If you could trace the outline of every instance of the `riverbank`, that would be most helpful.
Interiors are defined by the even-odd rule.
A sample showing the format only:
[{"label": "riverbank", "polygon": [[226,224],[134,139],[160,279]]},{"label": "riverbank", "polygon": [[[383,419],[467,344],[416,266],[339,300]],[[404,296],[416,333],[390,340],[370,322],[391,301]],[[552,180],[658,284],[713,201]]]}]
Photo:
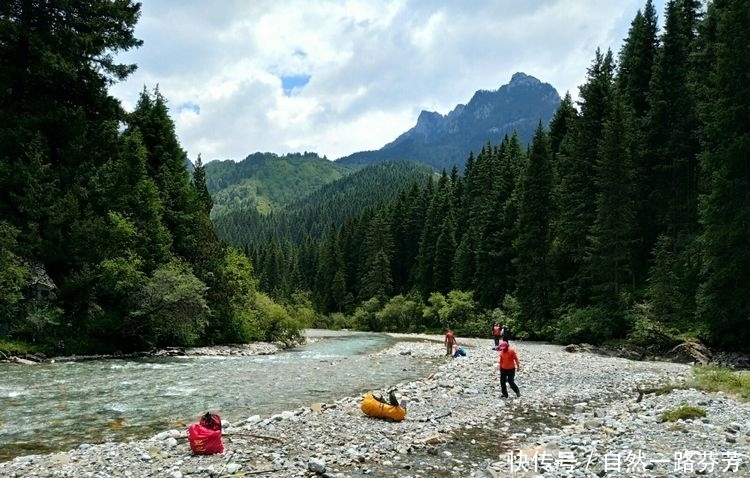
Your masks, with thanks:
[{"label": "riverbank", "polygon": [[48,357],[38,354],[7,355],[0,350],[0,363],[13,363],[27,365],[33,365],[37,363],[46,363],[119,359],[171,357],[182,356],[188,357],[193,356],[238,356],[271,355],[276,353],[283,348],[280,344],[261,342],[255,342],[248,344],[224,345],[201,347],[172,347],[147,351],[124,354],[94,355],[68,355]]},{"label": "riverbank", "polygon": [[[750,405],[723,394],[677,389],[662,395],[637,392],[654,390],[662,385],[686,383],[692,375],[691,366],[676,363],[635,361],[583,352],[571,353],[557,345],[515,342],[523,366],[516,377],[522,393],[521,398],[501,399],[495,353],[490,340],[466,339],[461,341],[469,356],[454,359],[446,357],[422,380],[395,384],[399,397],[409,401],[407,419],[397,423],[368,418],[359,409],[360,396],[343,398],[331,403],[319,403],[271,416],[252,416],[239,422],[225,424],[224,455],[195,456],[190,453],[184,429],[165,431],[148,440],[125,443],[83,444],[71,452],[22,457],[0,464],[0,476],[17,477],[221,477],[257,475],[281,478],[315,476],[483,477],[539,475],[544,467],[550,476],[625,476],[682,477],[702,470],[707,476],[749,476],[750,470]],[[409,339],[373,356],[373,365],[382,360],[397,360],[405,354],[431,361],[443,355],[442,336],[398,335]],[[662,422],[661,415],[686,403],[704,410],[706,417],[674,422]],[[519,449],[528,459],[519,458]]]}]

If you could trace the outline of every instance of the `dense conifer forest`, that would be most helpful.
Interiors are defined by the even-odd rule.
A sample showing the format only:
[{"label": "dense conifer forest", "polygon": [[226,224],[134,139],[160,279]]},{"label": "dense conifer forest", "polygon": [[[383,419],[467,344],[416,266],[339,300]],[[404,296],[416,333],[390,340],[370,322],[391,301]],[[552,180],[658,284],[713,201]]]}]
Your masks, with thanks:
[{"label": "dense conifer forest", "polygon": [[666,346],[691,336],[723,349],[746,348],[750,326],[750,28],[750,0],[668,0],[661,28],[651,0],[636,15],[620,51],[596,50],[575,104],[568,93],[548,126],[540,123],[530,145],[522,144],[515,134],[470,154],[460,175],[456,168],[436,175],[397,163],[382,164],[383,183],[372,180],[371,172],[360,171],[329,183],[301,201],[281,200],[285,207],[264,213],[251,200],[235,212],[210,219],[214,203],[200,158],[190,174],[163,96],[157,88],[144,90],[134,111],[127,113],[107,89],[137,66],[117,64],[112,55],[141,45],[134,35],[140,5],[127,0],[65,3],[11,0],[0,5],[0,341],[4,349],[30,347],[51,353],[132,351],[167,345],[192,345],[269,340],[293,341],[304,326],[346,327],[377,331],[434,331],[452,328],[463,334],[486,336],[494,320],[510,325],[517,337],[562,342],[628,340],[636,344]]},{"label": "dense conifer forest", "polygon": [[718,348],[746,348],[750,326],[750,54],[750,31],[746,27],[750,2],[738,0],[712,1],[704,8],[697,0],[668,1],[661,30],[651,1],[635,17],[620,52],[596,50],[576,104],[568,93],[548,126],[540,124],[530,146],[512,136],[468,156],[463,174],[443,172],[439,180],[415,183],[390,202],[367,210],[330,228],[324,238],[249,240],[245,245],[259,274],[262,289],[282,300],[295,290],[310,291],[317,310],[325,314],[323,325],[379,330],[413,331],[455,329],[466,334],[487,335],[488,324],[497,320],[510,324],[518,337],[562,342],[628,340],[636,344],[667,347],[687,338],[699,338]]}]

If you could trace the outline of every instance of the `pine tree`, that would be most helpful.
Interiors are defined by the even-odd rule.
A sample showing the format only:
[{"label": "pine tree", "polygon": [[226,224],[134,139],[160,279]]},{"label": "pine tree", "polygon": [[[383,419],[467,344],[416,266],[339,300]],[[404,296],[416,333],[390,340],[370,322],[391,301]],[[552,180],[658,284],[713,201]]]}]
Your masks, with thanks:
[{"label": "pine tree", "polygon": [[[660,252],[654,255],[654,260],[668,260],[679,266],[674,269],[675,279],[665,283],[659,281],[667,277],[663,274],[651,274],[649,287],[654,288],[649,294],[652,298],[657,290],[663,291],[671,287],[675,290],[663,297],[685,297],[687,302],[673,305],[672,310],[665,314],[684,324],[692,318],[694,307],[690,298],[694,297],[697,286],[698,261],[694,252],[697,233],[698,171],[699,137],[696,133],[699,127],[696,105],[695,73],[691,67],[696,49],[699,3],[689,0],[667,3],[665,26],[661,47],[657,56],[649,96],[651,105],[646,130],[649,163],[645,165],[648,180],[642,182],[649,190],[641,209],[653,215],[650,222],[643,227],[646,246],[653,247],[658,235]],[[665,264],[654,264],[654,270],[664,270]]]},{"label": "pine tree", "polygon": [[478,234],[475,227],[470,226],[467,231],[463,234],[460,242],[456,247],[453,264],[453,278],[452,280],[453,288],[459,290],[473,290],[475,287],[474,279],[476,272],[477,259],[476,254],[478,239]]},{"label": "pine tree", "polygon": [[532,336],[542,333],[551,320],[551,313],[549,300],[550,282],[550,272],[548,262],[549,245],[550,201],[552,178],[551,152],[548,138],[540,123],[533,139],[526,168],[523,173],[519,187],[518,219],[517,223],[518,235],[514,243],[516,254],[516,266],[518,270],[516,296],[521,309],[521,328],[530,332]]},{"label": "pine tree", "polygon": [[347,293],[346,274],[339,238],[339,231],[332,225],[321,245],[315,283],[314,297],[318,310],[326,313],[342,311]]},{"label": "pine tree", "polygon": [[149,174],[156,182],[165,209],[164,214],[165,220],[174,240],[173,249],[180,257],[188,257],[195,252],[198,243],[194,236],[194,227],[195,217],[188,212],[197,206],[196,192],[190,189],[190,176],[186,168],[187,156],[185,151],[181,148],[176,135],[174,123],[169,115],[166,99],[161,94],[157,87],[151,95],[144,88],[135,109],[129,116],[127,133],[138,131],[147,150],[147,167]]},{"label": "pine tree", "polygon": [[595,173],[594,168],[597,161],[599,141],[602,135],[604,122],[610,115],[613,90],[613,77],[614,67],[611,52],[604,54],[597,50],[593,64],[589,69],[587,81],[580,89],[580,112],[571,135],[570,155],[558,155],[556,163],[557,183],[555,190],[556,210],[558,214],[555,221],[555,252],[556,276],[561,292],[561,305],[575,307],[588,305],[590,281],[584,263],[588,246],[589,229],[595,220],[597,189],[594,181]]},{"label": "pine tree", "polygon": [[500,153],[488,143],[482,149],[474,161],[471,169],[467,170],[464,206],[464,213],[457,216],[467,218],[468,230],[459,242],[460,258],[461,264],[462,286],[459,290],[466,290],[470,287],[477,291],[479,299],[482,303],[491,303],[497,291],[498,271],[493,269],[495,265],[492,256],[494,252],[488,242],[492,229],[502,222],[502,208],[498,209],[497,196],[500,177]]},{"label": "pine tree", "polygon": [[563,141],[570,135],[573,130],[578,113],[574,106],[570,93],[567,92],[550,121],[549,129],[550,145],[553,156],[554,157],[561,152]]},{"label": "pine tree", "polygon": [[643,13],[639,10],[631,24],[628,36],[625,40],[619,54],[619,65],[617,77],[617,85],[626,107],[633,111],[634,117],[639,119],[644,117],[649,110],[650,104],[648,97],[654,64],[658,46],[658,23],[655,9],[652,0],[647,0]]},{"label": "pine tree", "polygon": [[596,199],[596,220],[590,232],[590,245],[587,257],[588,269],[592,279],[591,302],[607,312],[608,324],[600,324],[610,337],[624,333],[623,315],[628,304],[623,300],[624,295],[633,290],[633,248],[636,237],[635,184],[633,179],[632,156],[633,131],[632,116],[617,94],[613,102],[611,117],[606,121],[595,169],[598,193]]},{"label": "pine tree", "polygon": [[454,272],[453,266],[456,249],[456,226],[453,217],[453,211],[448,210],[440,226],[440,231],[436,240],[433,270],[433,291],[443,293],[447,293],[452,289]]},{"label": "pine tree", "polygon": [[750,315],[750,166],[750,131],[748,99],[750,95],[750,57],[747,53],[747,47],[750,43],[750,31],[747,27],[750,0],[722,0],[713,2],[708,11],[708,23],[716,25],[711,45],[714,61],[712,74],[704,76],[709,101],[702,105],[705,125],[705,148],[700,158],[702,173],[706,180],[706,188],[700,199],[702,281],[697,296],[697,319],[708,327],[708,340],[719,346],[745,348],[750,337],[749,319]]},{"label": "pine tree", "polygon": [[360,273],[359,289],[360,299],[364,301],[374,297],[385,299],[390,298],[393,291],[393,279],[391,273],[391,264],[393,249],[391,226],[387,216],[387,211],[383,208],[374,214],[367,226],[367,230],[361,253],[363,261]]},{"label": "pine tree", "polygon": [[213,207],[213,201],[208,189],[206,182],[206,177],[205,166],[202,162],[201,155],[199,154],[194,167],[191,183],[196,192],[199,203],[202,207],[202,211],[206,214],[210,214]]},{"label": "pine tree", "polygon": [[438,183],[437,189],[431,196],[421,235],[419,244],[418,263],[418,273],[417,286],[425,298],[434,290],[434,272],[435,250],[438,237],[440,233],[440,225],[451,195],[447,190],[450,186],[449,179],[444,171]]},{"label": "pine tree", "polygon": [[564,98],[550,123],[550,142],[553,158],[553,183],[551,195],[551,213],[550,232],[551,236],[550,253],[550,266],[554,279],[551,294],[551,304],[554,310],[563,307],[566,290],[561,284],[572,275],[573,265],[566,249],[566,244],[563,240],[565,233],[563,218],[567,218],[561,210],[563,198],[568,199],[564,193],[568,192],[567,186],[570,179],[568,175],[572,173],[575,166],[571,159],[573,155],[572,150],[573,135],[575,130],[578,113],[573,104],[569,92]]},{"label": "pine tree", "polygon": [[[667,5],[665,29],[662,39],[663,44],[657,56],[649,98],[652,106],[648,118],[648,145],[651,163],[650,175],[653,179],[650,184],[652,191],[649,201],[651,207],[656,209],[655,233],[666,233],[676,241],[678,235],[693,236],[697,222],[697,157],[699,145],[696,133],[698,125],[690,66],[697,25],[697,5],[691,0],[670,2]],[[683,244],[690,241],[683,239]]]},{"label": "pine tree", "polygon": [[510,139],[506,136],[500,146],[491,155],[495,157],[489,163],[493,166],[486,171],[493,176],[490,189],[485,197],[486,202],[480,210],[482,220],[478,225],[476,252],[476,272],[474,281],[477,300],[486,307],[490,308],[499,306],[506,294],[512,292],[515,287],[512,263],[516,216],[515,191],[517,183],[520,177],[521,165],[524,161],[518,136],[514,134]]}]

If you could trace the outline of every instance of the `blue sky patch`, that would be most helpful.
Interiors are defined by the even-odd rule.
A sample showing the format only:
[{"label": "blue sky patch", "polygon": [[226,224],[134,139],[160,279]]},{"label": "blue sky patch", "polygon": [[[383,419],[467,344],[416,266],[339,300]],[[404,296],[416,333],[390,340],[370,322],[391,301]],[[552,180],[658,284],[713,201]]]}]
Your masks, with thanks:
[{"label": "blue sky patch", "polygon": [[311,76],[306,74],[300,74],[296,75],[291,75],[281,76],[280,78],[282,82],[283,91],[286,96],[291,96],[292,91],[296,89],[302,89],[310,80]]},{"label": "blue sky patch", "polygon": [[192,102],[184,102],[186,103],[182,103],[177,106],[177,111],[190,110],[194,112],[199,115],[200,113],[200,105],[196,103]]}]

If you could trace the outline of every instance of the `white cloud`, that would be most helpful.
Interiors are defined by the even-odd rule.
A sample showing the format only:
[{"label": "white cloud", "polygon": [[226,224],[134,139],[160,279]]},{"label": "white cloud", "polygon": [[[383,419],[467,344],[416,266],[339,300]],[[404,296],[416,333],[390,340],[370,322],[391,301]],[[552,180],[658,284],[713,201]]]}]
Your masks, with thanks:
[{"label": "white cloud", "polygon": [[[215,2],[185,0],[178,2],[144,2],[135,35],[145,41],[140,49],[121,55],[122,61],[138,63],[139,70],[126,82],[113,86],[112,93],[131,109],[145,85],[149,90],[157,86],[168,101],[181,143],[193,160],[201,153],[204,161],[219,159],[241,159],[258,150],[278,153],[314,151],[333,159],[362,150],[378,149],[413,126],[421,109],[447,113],[459,103],[466,103],[477,89],[494,90],[507,83],[515,72],[522,71],[554,86],[562,96],[568,90],[575,98],[598,47],[617,53],[637,10],[644,8],[645,0],[600,0],[588,2],[577,0],[465,0],[461,2],[446,0],[226,0]],[[309,83],[284,94],[281,76],[310,75]],[[654,2],[661,17],[664,0]]]}]

